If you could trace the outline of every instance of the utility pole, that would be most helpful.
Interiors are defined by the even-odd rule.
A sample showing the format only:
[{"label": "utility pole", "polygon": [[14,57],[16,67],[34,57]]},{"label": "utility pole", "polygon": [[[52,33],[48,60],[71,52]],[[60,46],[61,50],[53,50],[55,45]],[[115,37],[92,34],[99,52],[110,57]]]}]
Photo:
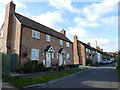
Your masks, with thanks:
[{"label": "utility pole", "polygon": [[97,46],[97,39],[96,41],[96,48]]}]

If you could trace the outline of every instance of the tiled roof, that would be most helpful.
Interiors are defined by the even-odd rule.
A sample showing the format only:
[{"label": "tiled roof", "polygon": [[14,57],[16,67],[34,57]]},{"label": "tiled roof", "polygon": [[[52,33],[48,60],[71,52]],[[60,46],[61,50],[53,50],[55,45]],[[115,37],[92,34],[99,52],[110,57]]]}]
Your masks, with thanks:
[{"label": "tiled roof", "polygon": [[22,25],[28,27],[37,31],[43,32],[44,33],[55,37],[66,41],[72,43],[66,36],[61,33],[58,32],[48,27],[43,25],[28,18],[24,16],[17,13],[14,13],[14,14],[18,20],[19,20]]},{"label": "tiled roof", "polygon": [[90,49],[94,51],[96,51],[100,53],[105,53],[101,51],[97,49],[96,49],[93,47],[92,47],[89,45],[78,40],[78,42],[82,43],[85,47],[86,48]]}]

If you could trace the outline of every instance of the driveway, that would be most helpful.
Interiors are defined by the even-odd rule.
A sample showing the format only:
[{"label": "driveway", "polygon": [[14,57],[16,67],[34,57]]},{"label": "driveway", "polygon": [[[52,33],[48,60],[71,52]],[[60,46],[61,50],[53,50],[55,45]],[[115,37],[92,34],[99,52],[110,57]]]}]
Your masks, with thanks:
[{"label": "driveway", "polygon": [[115,63],[106,65],[101,65],[98,67],[90,67],[82,72],[81,73],[77,73],[76,75],[66,78],[64,78],[64,79],[53,82],[42,87],[40,88],[118,88],[118,80],[117,73],[115,69]]}]

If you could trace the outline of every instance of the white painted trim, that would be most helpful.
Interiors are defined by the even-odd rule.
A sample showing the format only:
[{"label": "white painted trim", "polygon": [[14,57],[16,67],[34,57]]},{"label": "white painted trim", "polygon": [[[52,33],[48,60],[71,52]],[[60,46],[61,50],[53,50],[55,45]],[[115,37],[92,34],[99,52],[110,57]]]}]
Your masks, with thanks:
[{"label": "white painted trim", "polygon": [[21,24],[21,22],[17,19],[15,15],[13,13],[13,15],[17,21]]}]

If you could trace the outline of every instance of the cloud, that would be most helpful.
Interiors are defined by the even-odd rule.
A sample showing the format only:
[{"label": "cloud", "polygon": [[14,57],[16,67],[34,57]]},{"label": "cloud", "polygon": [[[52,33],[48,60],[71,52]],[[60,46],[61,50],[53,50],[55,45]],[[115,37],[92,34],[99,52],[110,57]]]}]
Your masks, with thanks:
[{"label": "cloud", "polygon": [[78,39],[81,38],[89,37],[87,36],[88,32],[90,36],[91,33],[89,31],[84,29],[85,28],[77,27],[73,27],[75,28],[69,27],[67,31],[66,30],[67,36],[72,42],[73,40],[73,38],[76,34],[78,37]]},{"label": "cloud", "polygon": [[64,10],[64,9],[69,11],[73,13],[80,13],[80,9],[75,8],[70,4],[72,3],[71,0],[49,0],[50,5],[60,10]]},{"label": "cloud", "polygon": [[[20,7],[25,8],[25,4],[21,3],[17,0],[12,0],[16,5],[18,7]],[[11,0],[4,0],[0,0],[0,4],[4,4],[4,5],[8,4]]]},{"label": "cloud", "polygon": [[112,26],[114,26],[119,27],[117,26],[118,24],[118,17],[116,16],[111,16],[109,17],[101,18],[100,21],[103,25]]},{"label": "cloud", "polygon": [[59,29],[58,28],[57,24],[60,23],[64,23],[64,20],[59,12],[56,11],[52,12],[48,11],[47,13],[36,16],[32,16],[32,19],[42,24],[55,29]]},{"label": "cloud", "polygon": [[[0,29],[4,21],[5,15],[5,5],[6,5],[12,0],[0,0]],[[25,8],[25,5],[24,4],[17,1],[18,0],[14,0],[12,1],[16,4],[17,8]]]},{"label": "cloud", "polygon": [[88,19],[87,20],[91,21],[95,21],[100,17],[111,12],[115,10],[119,0],[103,0],[103,2],[101,3],[93,3],[93,4],[83,8],[83,12],[84,16]]},{"label": "cloud", "polygon": [[100,25],[96,22],[91,22],[86,19],[87,18],[82,18],[76,17],[75,19],[74,17],[74,22],[77,23],[78,26],[85,27],[96,27]]}]

